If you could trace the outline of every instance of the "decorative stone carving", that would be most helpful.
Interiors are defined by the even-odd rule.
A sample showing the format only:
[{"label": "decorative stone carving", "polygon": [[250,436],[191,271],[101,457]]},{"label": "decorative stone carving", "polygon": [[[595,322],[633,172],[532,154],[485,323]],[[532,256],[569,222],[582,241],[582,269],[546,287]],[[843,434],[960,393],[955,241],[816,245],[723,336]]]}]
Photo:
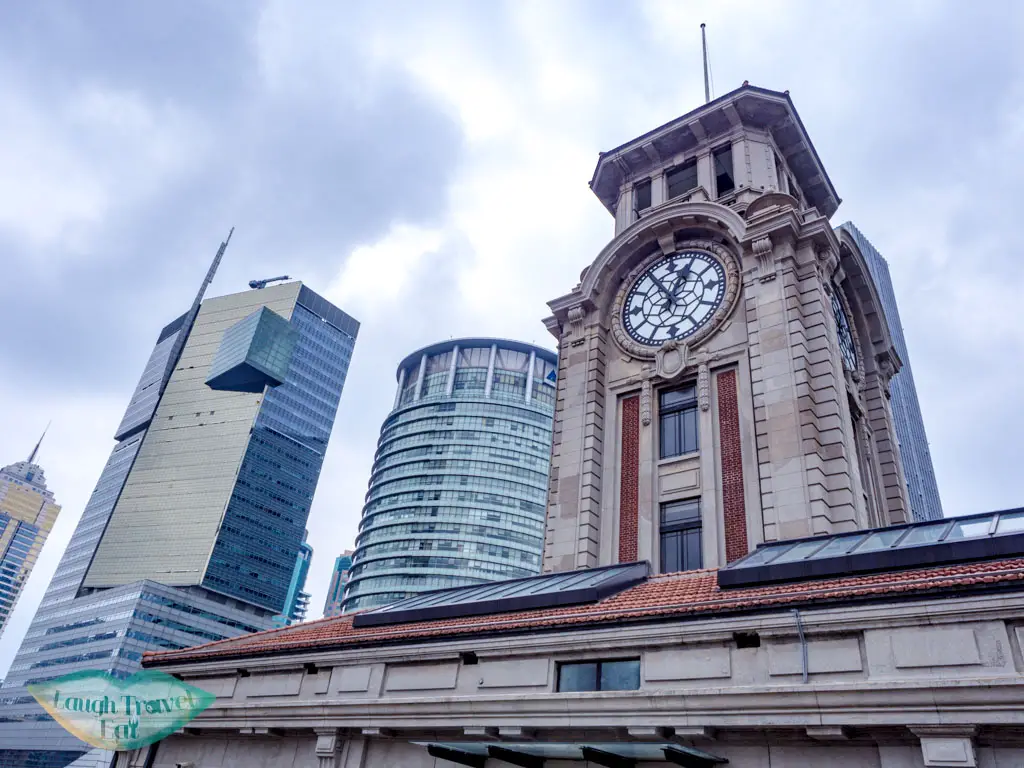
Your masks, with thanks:
[{"label": "decorative stone carving", "polygon": [[652,394],[651,379],[644,379],[641,386],[640,405],[640,415],[642,426],[649,426],[652,419],[652,409],[651,404]]},{"label": "decorative stone carving", "polygon": [[669,222],[660,222],[651,228],[657,239],[663,255],[670,255],[676,252],[674,229]]},{"label": "decorative stone carving", "polygon": [[571,346],[577,346],[583,343],[584,339],[583,328],[583,324],[586,314],[585,310],[580,303],[569,308],[567,315],[570,325]]},{"label": "decorative stone carving", "polygon": [[708,411],[710,407],[710,379],[708,363],[706,359],[701,361],[698,367],[698,374],[697,385],[698,401],[701,411]]},{"label": "decorative stone carving", "polygon": [[315,746],[315,754],[318,760],[318,768],[336,768],[342,744],[342,740],[338,733],[338,729],[315,729],[317,739]]},{"label": "decorative stone carving", "polygon": [[817,258],[816,266],[826,285],[833,281],[838,285],[845,279],[845,274],[839,266],[839,262],[838,255],[830,249],[821,249],[816,252]]},{"label": "decorative stone carving", "polygon": [[763,237],[754,241],[752,246],[754,254],[757,259],[758,271],[758,278],[760,282],[767,282],[775,279],[775,269],[773,247],[772,240],[768,237]]},{"label": "decorative stone carving", "polygon": [[655,373],[665,380],[670,381],[681,375],[687,366],[689,358],[689,348],[686,343],[675,340],[671,340],[662,345],[655,354]]},{"label": "decorative stone carving", "polygon": [[881,379],[883,390],[887,398],[891,398],[891,381],[893,377],[897,372],[897,368],[891,356],[888,352],[884,352],[875,357],[877,364]]},{"label": "decorative stone carving", "polygon": [[[696,349],[699,344],[718,331],[733,311],[738,300],[740,280],[738,260],[733,252],[720,243],[707,240],[690,240],[673,246],[671,253],[687,250],[699,250],[711,254],[723,265],[726,276],[726,290],[722,303],[711,318],[695,333],[683,340],[689,349]],[[611,311],[610,323],[614,340],[619,348],[631,357],[653,361],[661,347],[654,347],[640,344],[627,334],[622,323],[622,311],[628,292],[637,278],[653,263],[665,257],[666,253],[656,252],[634,266],[623,281],[616,294]]]}]

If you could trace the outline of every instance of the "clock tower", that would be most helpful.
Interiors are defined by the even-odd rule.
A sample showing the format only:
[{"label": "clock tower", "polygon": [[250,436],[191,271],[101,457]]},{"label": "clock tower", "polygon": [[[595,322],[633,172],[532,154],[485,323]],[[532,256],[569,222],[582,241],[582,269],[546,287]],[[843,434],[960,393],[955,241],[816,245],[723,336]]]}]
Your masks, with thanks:
[{"label": "clock tower", "polygon": [[788,94],[746,85],[600,156],[590,187],[615,219],[615,236],[584,271],[576,288],[548,304],[554,314],[544,322],[559,342],[559,372],[543,570],[560,571],[646,559],[662,572],[722,566],[750,552],[759,542],[845,532],[908,520],[905,484],[888,401],[889,380],[901,366],[865,262],[852,237],[828,224],[840,201]]}]

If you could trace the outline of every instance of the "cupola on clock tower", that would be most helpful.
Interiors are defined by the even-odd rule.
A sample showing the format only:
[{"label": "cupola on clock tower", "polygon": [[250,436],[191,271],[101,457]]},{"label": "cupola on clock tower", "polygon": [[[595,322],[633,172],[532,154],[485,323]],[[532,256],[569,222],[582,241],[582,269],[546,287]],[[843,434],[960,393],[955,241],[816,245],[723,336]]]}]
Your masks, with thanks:
[{"label": "cupola on clock tower", "polygon": [[888,401],[888,383],[900,366],[866,263],[852,238],[828,224],[840,201],[788,95],[746,85],[601,156],[590,186],[615,219],[615,234],[570,293],[551,302],[547,327],[559,340],[559,372],[543,570],[560,571],[645,559],[663,572],[724,566],[765,541],[829,534],[907,521],[905,484]]}]

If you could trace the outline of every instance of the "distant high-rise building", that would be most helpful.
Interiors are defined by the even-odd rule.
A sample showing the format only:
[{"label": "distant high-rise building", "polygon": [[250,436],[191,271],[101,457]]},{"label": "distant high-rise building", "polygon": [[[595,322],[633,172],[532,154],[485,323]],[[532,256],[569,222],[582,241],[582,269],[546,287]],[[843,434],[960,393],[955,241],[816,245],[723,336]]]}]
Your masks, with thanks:
[{"label": "distant high-rise building", "polygon": [[44,473],[36,460],[42,437],[27,459],[0,469],[0,630],[1,634],[44,543],[61,509],[56,503],[52,491],[48,490]]},{"label": "distant high-rise building", "polygon": [[309,606],[310,594],[304,590],[314,549],[307,541],[308,531],[304,536],[299,549],[285,601],[285,610],[273,619],[276,626],[286,626],[306,619]]},{"label": "distant high-rise building", "polygon": [[943,512],[933,465],[905,338],[887,261],[851,221],[840,226],[852,236],[863,253],[886,315],[893,344],[904,365],[892,379],[890,385],[893,420],[900,447],[912,515],[915,520],[922,521],[943,518]]},{"label": "distant high-rise building", "polygon": [[192,309],[162,330],[116,435],[117,442],[0,691],[0,766],[107,768],[111,756],[79,741],[44,714],[24,686],[86,669],[97,669],[125,679],[135,672],[145,650],[183,647],[268,628],[285,605],[312,500],[358,330],[358,322],[297,281],[201,301],[216,265],[216,260]]},{"label": "distant high-rise building", "polygon": [[336,558],[324,609],[324,617],[330,617],[342,615],[342,603],[345,587],[348,581],[352,560],[353,550],[346,550]]},{"label": "distant high-rise building", "polygon": [[343,603],[344,612],[381,605],[424,591],[538,574],[541,565],[558,362],[554,352],[524,343],[491,339],[460,339],[436,344],[410,354],[397,368],[398,387],[394,407],[382,427]]}]

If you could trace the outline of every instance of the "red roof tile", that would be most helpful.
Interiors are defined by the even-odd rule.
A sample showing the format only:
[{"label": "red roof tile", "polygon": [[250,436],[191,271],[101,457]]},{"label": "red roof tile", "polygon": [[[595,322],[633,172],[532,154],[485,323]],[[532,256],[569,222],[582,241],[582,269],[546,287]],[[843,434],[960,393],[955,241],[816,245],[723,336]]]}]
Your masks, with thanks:
[{"label": "red roof tile", "polygon": [[247,657],[349,645],[368,645],[398,642],[424,642],[432,639],[534,629],[554,629],[606,623],[671,618],[704,617],[718,613],[748,612],[794,605],[815,605],[861,599],[912,596],[944,591],[968,589],[980,585],[1017,583],[1024,588],[1024,557],[752,588],[719,589],[715,569],[659,575],[594,604],[380,626],[353,628],[351,615],[318,620],[289,627],[260,632],[180,650],[146,653],[144,662],[147,666],[178,661],[211,660],[222,657]]}]

